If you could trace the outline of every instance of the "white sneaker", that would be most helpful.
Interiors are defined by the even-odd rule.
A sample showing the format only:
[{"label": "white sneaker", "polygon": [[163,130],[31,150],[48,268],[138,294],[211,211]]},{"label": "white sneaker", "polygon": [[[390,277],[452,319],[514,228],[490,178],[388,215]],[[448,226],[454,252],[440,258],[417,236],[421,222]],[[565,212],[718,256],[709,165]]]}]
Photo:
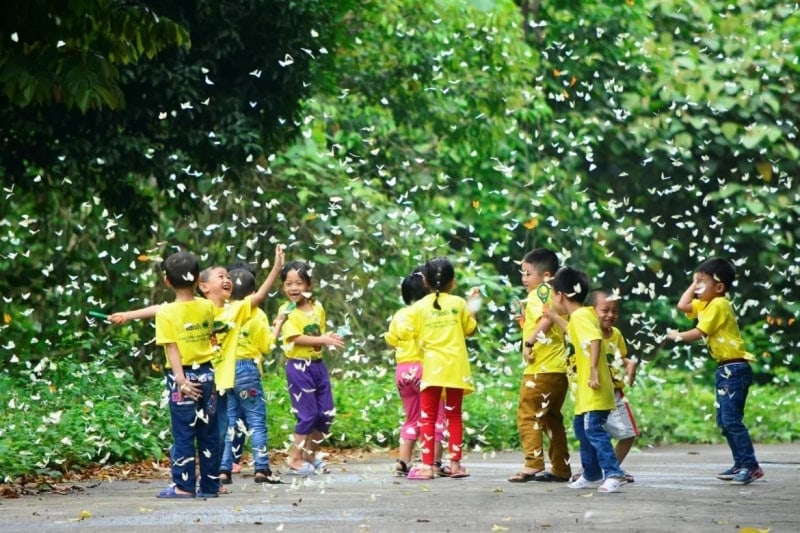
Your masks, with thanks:
[{"label": "white sneaker", "polygon": [[599,484],[601,480],[591,481],[587,480],[582,474],[577,480],[569,484],[568,483],[568,487],[572,489],[582,489],[595,487]]}]

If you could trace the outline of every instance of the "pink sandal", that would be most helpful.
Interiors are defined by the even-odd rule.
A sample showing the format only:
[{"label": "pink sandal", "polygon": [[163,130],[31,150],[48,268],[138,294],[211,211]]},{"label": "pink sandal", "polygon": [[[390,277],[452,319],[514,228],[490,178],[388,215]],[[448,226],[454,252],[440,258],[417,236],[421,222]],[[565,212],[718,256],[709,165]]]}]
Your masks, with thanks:
[{"label": "pink sandal", "polygon": [[420,467],[413,467],[408,471],[407,479],[412,480],[423,480],[428,481],[434,479],[434,474],[432,470],[427,474],[427,470]]}]

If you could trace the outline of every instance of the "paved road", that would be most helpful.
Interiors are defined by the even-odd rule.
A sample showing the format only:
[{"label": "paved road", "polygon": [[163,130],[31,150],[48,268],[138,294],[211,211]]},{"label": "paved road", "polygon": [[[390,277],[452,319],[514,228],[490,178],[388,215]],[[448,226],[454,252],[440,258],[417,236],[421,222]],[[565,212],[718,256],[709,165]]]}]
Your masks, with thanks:
[{"label": "paved road", "polygon": [[392,476],[393,463],[387,456],[375,455],[332,465],[332,474],[301,478],[284,477],[288,484],[256,486],[248,475],[236,476],[230,493],[217,499],[159,500],[154,496],[166,483],[166,475],[149,480],[84,483],[82,490],[66,495],[46,495],[0,500],[0,529],[1,533],[61,531],[235,531],[338,532],[494,532],[551,531],[734,532],[759,531],[775,533],[800,531],[800,444],[760,446],[756,449],[766,477],[748,486],[735,486],[715,479],[714,474],[730,466],[730,455],[726,446],[675,446],[645,449],[631,454],[624,465],[637,479],[614,494],[602,494],[594,490],[571,490],[563,484],[530,482],[520,484],[507,482],[505,478],[519,468],[520,453],[472,454],[463,461],[473,475],[461,480],[440,478],[430,482],[411,481]]}]

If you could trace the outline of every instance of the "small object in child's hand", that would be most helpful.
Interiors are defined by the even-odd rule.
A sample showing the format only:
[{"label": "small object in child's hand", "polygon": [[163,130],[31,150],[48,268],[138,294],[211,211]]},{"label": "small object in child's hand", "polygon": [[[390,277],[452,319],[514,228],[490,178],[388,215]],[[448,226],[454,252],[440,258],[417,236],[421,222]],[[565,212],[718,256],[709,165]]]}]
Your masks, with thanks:
[{"label": "small object in child's hand", "polygon": [[482,298],[479,287],[473,287],[469,296],[468,295],[467,307],[468,311],[474,314],[480,310],[482,306]]},{"label": "small object in child's hand", "polygon": [[89,311],[87,314],[92,317],[97,318],[103,319],[107,319],[109,315],[98,311]]}]

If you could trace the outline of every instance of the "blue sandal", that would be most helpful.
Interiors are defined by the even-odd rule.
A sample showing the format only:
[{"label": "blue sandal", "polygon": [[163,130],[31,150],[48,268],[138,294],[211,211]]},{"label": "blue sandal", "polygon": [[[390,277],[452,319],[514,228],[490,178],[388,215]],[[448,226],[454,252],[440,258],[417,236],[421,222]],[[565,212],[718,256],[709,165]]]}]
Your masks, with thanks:
[{"label": "blue sandal", "polygon": [[294,468],[289,468],[286,473],[288,475],[299,475],[303,476],[314,475],[316,474],[316,470],[313,465],[305,461],[302,466],[296,469]]},{"label": "blue sandal", "polygon": [[180,493],[176,491],[176,485],[172,484],[167,487],[158,493],[156,497],[163,499],[192,499],[196,497],[195,493]]}]

